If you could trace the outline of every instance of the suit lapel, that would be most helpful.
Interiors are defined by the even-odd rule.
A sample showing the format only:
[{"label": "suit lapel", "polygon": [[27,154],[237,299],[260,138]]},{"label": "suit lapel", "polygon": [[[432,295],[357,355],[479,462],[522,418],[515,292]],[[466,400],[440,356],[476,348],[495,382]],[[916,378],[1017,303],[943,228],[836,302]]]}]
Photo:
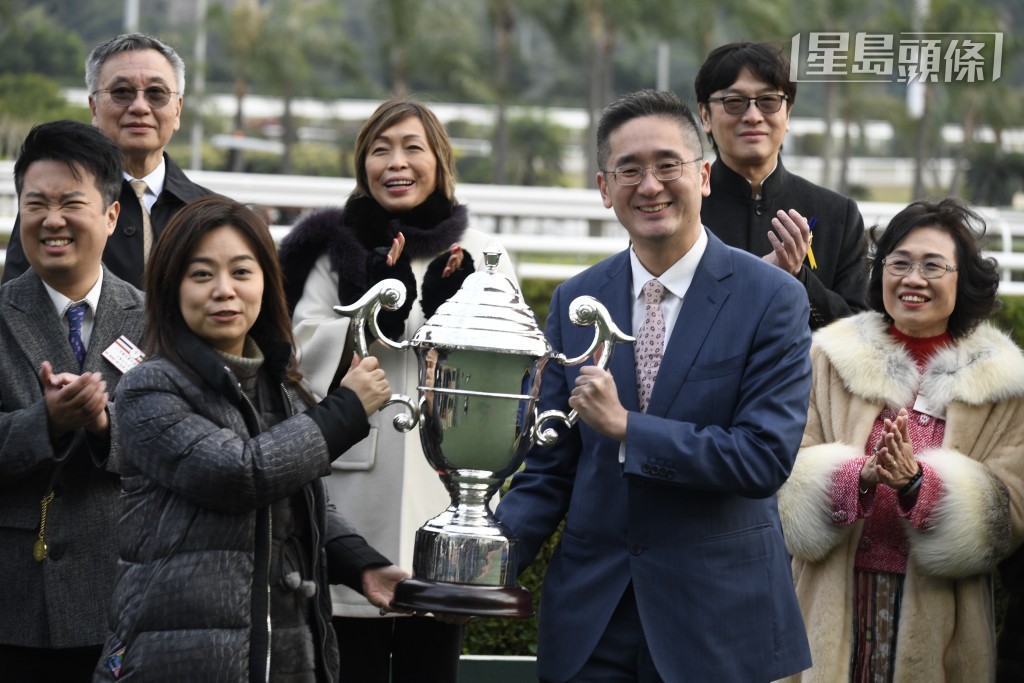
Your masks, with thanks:
[{"label": "suit lapel", "polygon": [[[120,371],[114,369],[112,364],[102,356],[103,351],[123,333],[125,323],[126,311],[136,307],[134,300],[124,294],[123,285],[110,276],[109,271],[105,271],[98,307],[84,365],[83,371],[114,372],[119,375]],[[137,345],[141,345],[141,339],[130,339]]]},{"label": "suit lapel", "polygon": [[33,273],[29,278],[20,278],[12,291],[7,312],[10,328],[15,334],[15,340],[36,372],[43,361],[50,361],[55,372],[69,372],[79,374],[78,364],[55,311],[53,303],[38,276]]},{"label": "suit lapel", "polygon": [[691,284],[686,294],[662,361],[647,410],[648,414],[663,415],[680,391],[686,377],[707,337],[713,323],[731,292],[721,281],[732,273],[732,260],[728,248],[709,231],[707,248],[698,266]]},{"label": "suit lapel", "polygon": [[[633,334],[632,311],[632,292],[629,254],[628,249],[619,255],[606,271],[604,282],[599,285],[596,297],[605,306],[619,329],[629,334]],[[626,409],[635,411],[639,410],[639,400],[636,384],[636,371],[633,344],[617,344],[613,351],[608,369],[615,379],[620,400]]]}]

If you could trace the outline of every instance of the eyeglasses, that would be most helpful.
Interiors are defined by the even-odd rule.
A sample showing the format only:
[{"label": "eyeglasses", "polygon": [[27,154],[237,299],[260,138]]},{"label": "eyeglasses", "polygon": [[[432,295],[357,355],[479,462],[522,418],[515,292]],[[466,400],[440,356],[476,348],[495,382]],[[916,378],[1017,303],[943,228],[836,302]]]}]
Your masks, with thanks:
[{"label": "eyeglasses", "polygon": [[954,272],[958,270],[958,266],[949,265],[941,261],[933,260],[922,262],[914,262],[904,258],[886,257],[882,262],[886,272],[895,277],[905,277],[916,267],[923,278],[931,280],[942,278],[948,272]]},{"label": "eyeglasses", "polygon": [[779,112],[784,102],[788,100],[788,95],[774,94],[766,94],[755,97],[745,97],[736,95],[719,97],[709,97],[708,102],[721,102],[726,113],[733,115],[743,115],[748,109],[752,101],[762,113],[769,114]]},{"label": "eyeglasses", "polygon": [[656,179],[662,182],[666,182],[681,178],[683,171],[683,165],[701,161],[702,157],[687,161],[675,160],[667,160],[658,162],[649,166],[644,166],[637,164],[623,165],[611,170],[602,170],[603,173],[612,175],[616,183],[620,186],[632,186],[639,185],[642,181],[645,173],[649,168]]},{"label": "eyeglasses", "polygon": [[137,93],[142,92],[147,103],[154,108],[162,108],[168,104],[172,95],[177,94],[175,91],[171,91],[163,87],[155,86],[144,88],[135,88],[127,86],[119,86],[114,88],[97,90],[93,93],[108,93],[112,102],[120,106],[131,106],[137,98]]}]

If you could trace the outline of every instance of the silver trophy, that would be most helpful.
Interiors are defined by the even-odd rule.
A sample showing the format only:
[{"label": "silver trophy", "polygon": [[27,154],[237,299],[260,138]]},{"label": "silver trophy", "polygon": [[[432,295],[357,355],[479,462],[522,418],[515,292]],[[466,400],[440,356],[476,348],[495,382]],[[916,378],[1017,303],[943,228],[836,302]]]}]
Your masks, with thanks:
[{"label": "silver trophy", "polygon": [[393,606],[398,609],[487,616],[526,617],[533,615],[530,593],[516,584],[517,542],[494,515],[488,503],[505,480],[518,469],[529,447],[534,443],[548,445],[557,440],[556,430],[544,426],[554,420],[571,427],[577,420],[576,411],[536,413],[544,366],[550,361],[576,366],[593,357],[598,367],[607,367],[614,344],[634,340],[617,328],[603,305],[588,295],[573,300],[568,313],[573,324],[594,326],[595,338],[585,353],[571,360],[552,349],[513,281],[495,271],[500,254],[491,250],[485,254],[485,269],[470,275],[456,293],[406,343],[389,340],[377,326],[379,308],[393,310],[401,306],[407,296],[403,284],[394,278],[379,282],[354,304],[334,307],[339,314],[351,318],[355,349],[362,357],[368,356],[366,325],[380,342],[395,350],[415,349],[419,371],[418,399],[396,394],[385,404],[403,403],[409,410],[395,417],[394,428],[406,432],[418,424],[425,455],[450,493],[451,506],[417,530],[412,577],[399,583]]}]

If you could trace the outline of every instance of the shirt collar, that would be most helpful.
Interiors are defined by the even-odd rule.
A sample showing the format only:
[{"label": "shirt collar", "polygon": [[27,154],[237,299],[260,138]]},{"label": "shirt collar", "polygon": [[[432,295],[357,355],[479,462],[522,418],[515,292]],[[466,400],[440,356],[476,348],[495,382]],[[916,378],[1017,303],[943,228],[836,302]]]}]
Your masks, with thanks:
[{"label": "shirt collar", "polygon": [[61,293],[51,287],[43,280],[43,284],[55,308],[55,310],[59,318],[63,318],[68,310],[73,304],[84,303],[88,304],[91,311],[95,314],[102,287],[103,275],[103,270],[101,266],[96,282],[84,298],[78,301],[73,301]]},{"label": "shirt collar", "polygon": [[[697,240],[687,253],[657,278],[667,290],[679,298],[683,298],[691,283],[698,265],[706,250],[708,243],[708,239],[706,230],[702,224]],[[639,299],[642,295],[642,290],[647,281],[655,277],[640,262],[631,246],[630,251],[630,260],[632,272],[632,285],[634,298]]]},{"label": "shirt collar", "polygon": [[[162,156],[160,163],[151,173],[140,179],[146,182],[147,188],[147,193],[151,193],[155,197],[159,197],[164,187],[167,172],[165,159]],[[125,171],[124,178],[129,181],[137,180]]]}]

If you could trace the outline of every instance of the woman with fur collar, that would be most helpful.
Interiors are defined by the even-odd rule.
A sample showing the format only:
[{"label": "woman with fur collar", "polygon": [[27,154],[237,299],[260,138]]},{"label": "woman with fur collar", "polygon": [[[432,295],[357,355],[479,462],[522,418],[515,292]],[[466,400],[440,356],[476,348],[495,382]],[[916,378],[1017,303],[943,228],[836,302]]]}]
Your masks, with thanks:
[{"label": "woman with fur collar", "polygon": [[991,572],[1023,540],[1024,517],[1024,356],[1008,337],[982,321],[995,310],[998,275],[994,261],[981,257],[974,228],[985,229],[981,217],[956,200],[946,199],[938,203],[915,202],[896,215],[876,242],[869,285],[869,303],[874,310],[839,320],[815,334],[812,349],[814,375],[807,427],[792,475],[778,495],[787,545],[793,556],[794,578],[812,650],[813,667],[790,680],[832,683],[839,681],[992,681],[995,675],[994,625]]},{"label": "woman with fur collar", "polygon": [[[398,278],[407,286],[406,303],[395,312],[381,311],[377,319],[385,336],[397,341],[409,338],[442,303],[455,294],[494,239],[469,227],[469,211],[455,199],[455,157],[444,127],[425,105],[401,97],[383,103],[366,122],[356,139],[356,187],[343,208],[320,209],[300,220],[282,243],[280,253],[301,367],[315,391],[323,393],[349,365],[344,353],[350,321],[335,314],[333,306],[353,303],[380,279]],[[399,406],[371,417],[371,434],[334,463],[334,474],[327,480],[332,499],[374,546],[406,567],[411,566],[416,529],[451,505],[445,488],[423,454],[418,429],[402,435],[390,425]],[[463,627],[423,617],[380,613],[352,590],[332,585],[334,624],[340,640],[360,657],[342,657],[342,681],[380,682],[455,683]],[[417,357],[375,343],[371,347],[396,392],[415,396],[418,379]],[[497,269],[514,280],[514,270],[507,254],[502,253]]]}]

